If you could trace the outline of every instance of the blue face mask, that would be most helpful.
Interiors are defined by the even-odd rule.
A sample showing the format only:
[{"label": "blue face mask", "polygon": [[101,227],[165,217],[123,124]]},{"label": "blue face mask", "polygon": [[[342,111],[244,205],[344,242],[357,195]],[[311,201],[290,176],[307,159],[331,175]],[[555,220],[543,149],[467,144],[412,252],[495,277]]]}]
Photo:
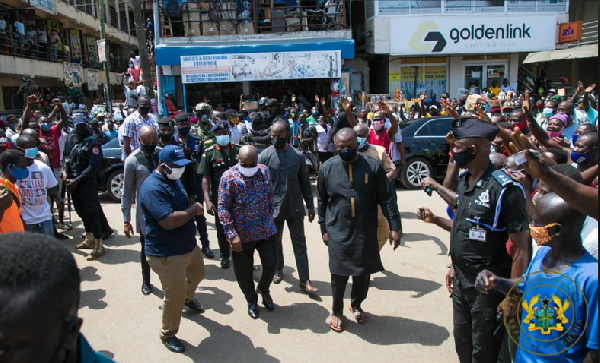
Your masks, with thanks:
[{"label": "blue face mask", "polygon": [[38,153],[38,148],[36,147],[34,148],[28,148],[24,150],[24,153],[26,157],[30,159],[34,159],[37,157]]},{"label": "blue face mask", "polygon": [[15,164],[10,164],[8,170],[9,173],[17,180],[22,180],[28,177],[29,175],[29,170],[25,168],[20,168],[15,166]]},{"label": "blue face mask", "polygon": [[357,137],[358,147],[360,149],[362,149],[363,148],[366,141],[366,138],[361,137]]},{"label": "blue face mask", "polygon": [[587,162],[590,158],[587,154],[581,154],[577,153],[574,151],[572,151],[571,155],[571,159],[574,163],[579,164],[583,164]]},{"label": "blue face mask", "polygon": [[49,124],[45,123],[44,123],[40,125],[40,128],[42,132],[46,132],[50,131],[51,126]]},{"label": "blue face mask", "polygon": [[547,118],[551,117],[553,114],[553,109],[551,108],[545,108],[542,110],[542,114]]},{"label": "blue face mask", "polygon": [[216,135],[216,141],[218,145],[223,146],[229,145],[230,141],[230,136],[228,135]]}]

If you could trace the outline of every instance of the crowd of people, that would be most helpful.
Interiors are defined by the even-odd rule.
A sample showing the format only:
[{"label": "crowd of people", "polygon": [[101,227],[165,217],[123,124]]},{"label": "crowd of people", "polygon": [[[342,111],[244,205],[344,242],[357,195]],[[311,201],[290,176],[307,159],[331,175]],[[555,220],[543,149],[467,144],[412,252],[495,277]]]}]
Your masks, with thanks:
[{"label": "crowd of people", "polygon": [[[214,108],[207,99],[195,105],[193,113],[175,112],[158,118],[148,95],[137,93],[131,102],[106,111],[99,103],[91,110],[71,106],[68,100],[52,99],[48,106],[40,93],[26,94],[26,106],[21,118],[8,116],[0,140],[0,195],[0,233],[29,231],[56,237],[71,227],[64,223],[65,196],[71,201],[85,228],[84,240],[76,248],[91,250],[86,259],[93,261],[107,252],[102,242],[113,234],[98,199],[97,189],[104,143],[118,138],[125,166],[121,205],[124,233],[129,239],[139,232],[143,295],[151,295],[150,269],[157,274],[164,293],[160,339],[174,353],[187,349],[177,337],[183,307],[199,312],[205,309],[194,293],[205,277],[204,258],[215,258],[208,236],[205,212],[214,217],[222,269],[232,266],[251,319],[259,318],[258,296],[268,311],[277,309],[269,289],[283,280],[283,229],[288,224],[301,291],[315,295],[318,291],[311,281],[304,222],[317,218],[324,244],[328,246],[332,296],[330,329],[339,333],[344,330],[343,300],[347,280],[353,279],[349,312],[359,325],[369,321],[362,308],[372,274],[383,270],[379,252],[388,240],[395,250],[400,244],[403,229],[394,179],[406,162],[401,126],[408,119],[441,115],[454,118],[448,138],[451,159],[443,182],[425,178],[422,188],[431,195],[435,192],[448,204],[447,217],[435,214],[425,206],[418,210],[418,218],[450,231],[450,262],[445,284],[452,296],[455,346],[460,361],[535,361],[537,354],[554,361],[597,361],[597,269],[598,167],[597,100],[594,87],[580,84],[570,99],[515,93],[503,86],[481,91],[472,88],[468,96],[458,100],[422,93],[419,100],[405,110],[406,102],[397,107],[378,100],[359,110],[345,97],[331,110],[325,97],[314,96],[314,106],[293,94],[281,101],[266,97],[259,99],[257,110],[247,110],[241,95],[239,110]],[[19,284],[33,288],[43,283],[36,276],[14,278],[3,260],[0,277],[0,301]],[[52,269],[72,269],[72,259],[64,258]],[[9,256],[19,251],[19,244],[0,244]],[[28,256],[31,270],[37,270],[40,256]],[[555,289],[552,285],[574,283],[577,288]],[[316,204],[311,185],[311,172],[316,176]],[[77,320],[70,300],[63,307]],[[73,281],[69,291],[74,300],[79,293]],[[256,286],[251,274],[261,269],[260,280]],[[555,345],[534,343],[550,338],[558,340]],[[261,266],[254,266],[254,251],[259,253]],[[133,94],[136,80],[123,87]],[[61,247],[52,247],[60,255]]]}]

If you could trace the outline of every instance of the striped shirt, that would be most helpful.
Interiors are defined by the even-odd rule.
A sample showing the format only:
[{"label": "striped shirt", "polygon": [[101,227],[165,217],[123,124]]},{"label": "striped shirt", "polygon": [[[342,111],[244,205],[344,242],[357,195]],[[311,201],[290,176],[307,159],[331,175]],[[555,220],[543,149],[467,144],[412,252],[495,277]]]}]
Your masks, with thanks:
[{"label": "striped shirt", "polygon": [[130,144],[131,151],[137,150],[140,146],[140,143],[138,139],[139,133],[140,128],[147,125],[152,126],[158,131],[158,126],[156,116],[150,112],[147,116],[147,119],[144,119],[137,109],[135,112],[128,116],[125,120],[123,124],[123,137],[131,137]]}]

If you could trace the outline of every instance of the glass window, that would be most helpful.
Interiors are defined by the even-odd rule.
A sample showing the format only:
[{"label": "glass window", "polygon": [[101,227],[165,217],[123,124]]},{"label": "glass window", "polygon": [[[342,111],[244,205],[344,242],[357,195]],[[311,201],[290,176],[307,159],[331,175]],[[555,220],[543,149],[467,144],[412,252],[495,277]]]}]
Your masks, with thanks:
[{"label": "glass window", "polygon": [[541,12],[566,12],[567,10],[566,3],[567,5],[568,0],[537,0],[538,11]]},{"label": "glass window", "polygon": [[433,136],[445,137],[447,134],[451,129],[451,127],[452,119],[436,119],[431,121],[427,123],[427,125],[429,129],[430,135]]},{"label": "glass window", "polygon": [[441,13],[441,0],[411,0],[411,14],[424,14]]},{"label": "glass window", "polygon": [[471,11],[471,1],[469,0],[446,0],[446,12],[467,12]]},{"label": "glass window", "polygon": [[465,66],[465,88],[469,89],[473,87],[479,87],[481,90],[483,78],[483,66],[476,65],[474,66]]},{"label": "glass window", "polygon": [[[378,7],[379,15],[387,15],[408,14],[409,12],[410,4],[411,0],[397,1],[380,0],[378,3]],[[367,1],[368,4],[371,1]]]},{"label": "glass window", "polygon": [[[402,66],[400,74],[400,89],[402,90],[404,99],[411,99],[419,97],[420,92],[424,91],[428,95],[434,93],[438,95],[447,92],[446,65],[437,65],[435,66]],[[417,72],[416,77],[416,84],[415,81],[415,71]]]},{"label": "glass window", "polygon": [[502,82],[505,77],[505,65],[488,65],[487,68],[487,87],[490,87],[494,81],[496,82],[498,87],[502,84]]},{"label": "glass window", "polygon": [[477,12],[504,12],[504,0],[474,0],[474,10]]},{"label": "glass window", "polygon": [[536,5],[536,1],[526,0],[508,0],[507,3],[507,11],[510,12],[535,12]]},{"label": "glass window", "polygon": [[428,124],[430,123],[425,123],[424,125],[419,128],[415,134],[415,136],[427,136],[431,135]]}]

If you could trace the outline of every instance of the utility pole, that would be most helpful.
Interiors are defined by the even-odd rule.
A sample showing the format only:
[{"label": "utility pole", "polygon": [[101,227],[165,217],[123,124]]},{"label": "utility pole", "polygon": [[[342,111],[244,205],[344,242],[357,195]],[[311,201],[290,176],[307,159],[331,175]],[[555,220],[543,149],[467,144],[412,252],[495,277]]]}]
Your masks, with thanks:
[{"label": "utility pole", "polygon": [[146,41],[145,23],[140,4],[140,0],[131,0],[134,16],[134,21],[136,28],[136,36],[140,55],[141,65],[140,64],[143,74],[144,87],[146,88],[146,94],[151,98],[153,97],[151,93],[153,88],[152,83],[151,72]]},{"label": "utility pole", "polygon": [[99,11],[100,31],[101,39],[105,41],[105,52],[104,57],[103,68],[105,80],[103,87],[103,91],[105,100],[105,110],[111,114],[112,114],[112,106],[110,98],[110,82],[107,57],[108,49],[108,45],[105,38],[105,7],[104,0],[99,0]]}]

